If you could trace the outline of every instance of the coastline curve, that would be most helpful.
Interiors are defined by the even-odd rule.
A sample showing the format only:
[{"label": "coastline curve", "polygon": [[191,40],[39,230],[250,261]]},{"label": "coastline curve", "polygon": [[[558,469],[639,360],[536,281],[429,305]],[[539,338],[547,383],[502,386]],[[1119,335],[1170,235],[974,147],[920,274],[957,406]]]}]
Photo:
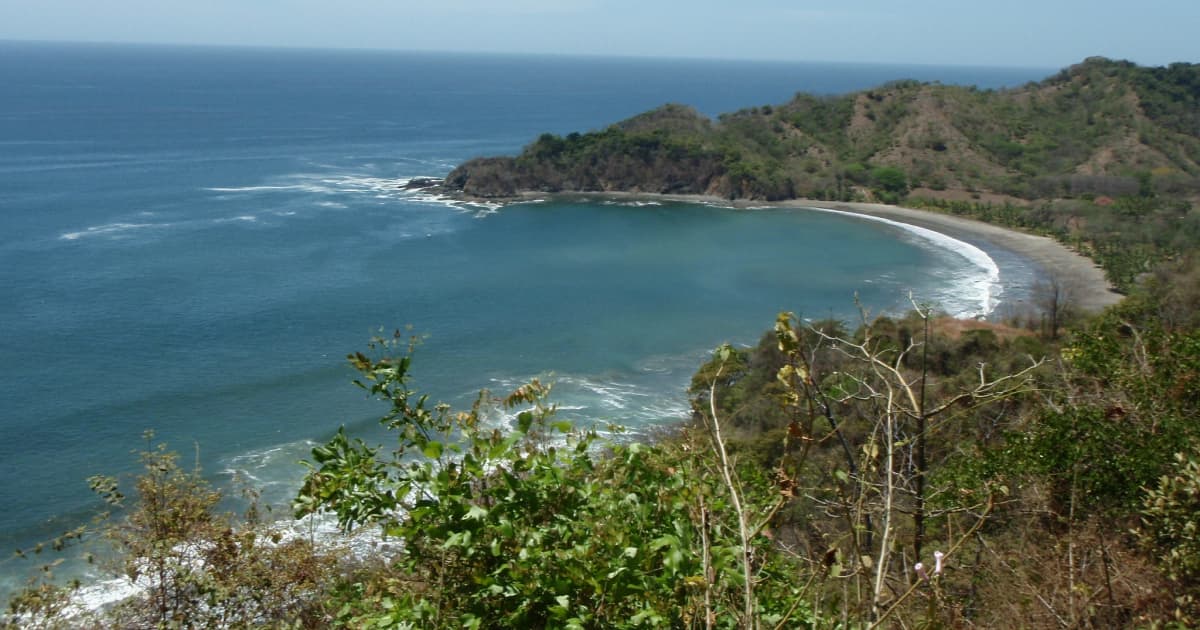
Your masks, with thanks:
[{"label": "coastline curve", "polygon": [[757,208],[781,208],[837,210],[848,214],[889,219],[903,224],[924,228],[958,240],[977,240],[1010,252],[1040,268],[1045,276],[1051,276],[1068,291],[1072,305],[1085,312],[1096,313],[1121,301],[1125,297],[1114,290],[1103,269],[1088,257],[1047,236],[1036,235],[967,218],[905,207],[863,202],[835,202],[810,199],[795,199],[772,202],[727,199],[708,195],[674,194],[610,191],[541,193],[528,190],[510,198],[509,203],[525,203],[549,198],[580,199],[652,200],[702,204],[744,209]]}]

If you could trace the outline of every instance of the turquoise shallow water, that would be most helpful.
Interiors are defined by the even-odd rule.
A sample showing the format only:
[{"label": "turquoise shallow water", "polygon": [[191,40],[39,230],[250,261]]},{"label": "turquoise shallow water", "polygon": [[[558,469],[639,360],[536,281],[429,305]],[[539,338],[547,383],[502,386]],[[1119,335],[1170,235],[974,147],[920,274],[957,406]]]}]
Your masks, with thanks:
[{"label": "turquoise shallow water", "polygon": [[[428,337],[417,354],[416,382],[435,397],[465,405],[479,388],[502,390],[536,374],[552,379],[565,414],[589,422],[619,422],[638,430],[685,414],[684,385],[707,352],[720,342],[753,343],[783,308],[816,317],[852,315],[855,294],[873,310],[904,309],[908,290],[957,312],[978,312],[986,300],[1014,299],[1030,270],[1006,252],[987,252],[1015,275],[994,279],[970,248],[890,225],[798,210],[743,210],[674,204],[556,201],[492,208],[450,204],[401,190],[398,183],[414,176],[439,175],[473,155],[512,152],[541,131],[587,130],[668,101],[693,103],[707,114],[786,99],[794,90],[837,92],[904,76],[1002,86],[1040,77],[1040,71],[814,65],[47,45],[0,43],[0,243],[0,504],[0,548],[25,547],[80,522],[97,507],[83,481],[89,474],[130,472],[143,428],[190,454],[197,447],[206,470],[222,485],[237,474],[264,488],[269,501],[285,502],[302,472],[295,462],[342,423],[367,437],[381,439],[373,420],[378,410],[353,386],[342,356],[361,347],[378,328],[409,326]],[[0,564],[0,592],[20,579],[21,568]]]}]

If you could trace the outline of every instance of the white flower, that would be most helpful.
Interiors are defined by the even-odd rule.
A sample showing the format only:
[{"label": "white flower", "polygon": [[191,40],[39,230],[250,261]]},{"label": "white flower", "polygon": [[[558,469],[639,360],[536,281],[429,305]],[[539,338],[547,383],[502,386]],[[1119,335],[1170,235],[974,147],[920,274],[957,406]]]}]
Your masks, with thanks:
[{"label": "white flower", "polygon": [[945,555],[942,551],[935,551],[934,553],[935,563],[934,574],[939,576],[942,572],[943,568],[943,559]]},{"label": "white flower", "polygon": [[923,581],[928,581],[928,576],[925,570],[923,563],[918,562],[913,567],[919,578]]}]

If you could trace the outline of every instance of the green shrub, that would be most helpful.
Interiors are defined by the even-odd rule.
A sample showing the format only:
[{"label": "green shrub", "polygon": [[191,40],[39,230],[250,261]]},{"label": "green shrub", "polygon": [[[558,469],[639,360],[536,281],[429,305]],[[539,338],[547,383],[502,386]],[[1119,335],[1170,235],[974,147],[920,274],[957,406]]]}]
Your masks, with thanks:
[{"label": "green shrub", "polygon": [[[766,536],[755,536],[745,552],[726,487],[711,470],[716,464],[701,442],[666,442],[657,446],[616,443],[554,419],[554,407],[544,404],[549,388],[533,380],[499,403],[502,409],[516,412],[514,427],[496,427],[487,421],[491,400],[483,394],[470,413],[453,414],[442,404],[432,408],[407,386],[411,355],[391,357],[397,339],[375,343],[382,356],[351,355],[351,362],[364,377],[358,383],[392,407],[382,422],[397,432],[398,444],[391,458],[381,460],[377,449],[347,438],[341,430],[328,444],[313,449],[314,462],[296,503],[298,515],[330,510],[347,529],[364,523],[379,523],[385,536],[403,539],[403,551],[391,567],[368,578],[359,588],[342,589],[339,622],[352,627],[675,627],[701,624],[709,616],[722,628],[745,623],[743,554],[754,554],[754,616],[766,623],[803,627],[814,620],[794,580],[799,568],[779,554]],[[742,495],[759,515],[779,496],[770,478],[747,477]]]},{"label": "green shrub", "polygon": [[1143,501],[1142,516],[1143,526],[1139,533],[1141,540],[1158,558],[1169,577],[1192,587],[1200,586],[1200,462],[1193,456],[1177,453],[1173,470],[1160,478],[1156,486],[1147,490]]}]

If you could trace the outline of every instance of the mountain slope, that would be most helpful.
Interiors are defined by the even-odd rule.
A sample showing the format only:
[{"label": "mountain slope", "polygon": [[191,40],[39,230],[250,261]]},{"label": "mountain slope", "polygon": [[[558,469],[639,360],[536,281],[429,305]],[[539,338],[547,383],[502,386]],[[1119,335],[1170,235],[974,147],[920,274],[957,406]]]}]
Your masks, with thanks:
[{"label": "mountain slope", "polygon": [[682,105],[667,105],[598,131],[564,136],[542,135],[517,157],[480,158],[466,162],[448,175],[444,187],[476,197],[508,197],[524,191],[612,191],[709,194],[723,197],[772,200],[791,198],[895,200],[907,192],[989,194],[1027,200],[1093,195],[1121,196],[1156,191],[1195,198],[1200,190],[1200,65],[1179,63],[1163,68],[1144,68],[1128,63],[1094,57],[1042,81],[1011,90],[992,91],[903,80],[865,91],[830,98],[800,94],[783,105],[751,108],[710,120]]}]

